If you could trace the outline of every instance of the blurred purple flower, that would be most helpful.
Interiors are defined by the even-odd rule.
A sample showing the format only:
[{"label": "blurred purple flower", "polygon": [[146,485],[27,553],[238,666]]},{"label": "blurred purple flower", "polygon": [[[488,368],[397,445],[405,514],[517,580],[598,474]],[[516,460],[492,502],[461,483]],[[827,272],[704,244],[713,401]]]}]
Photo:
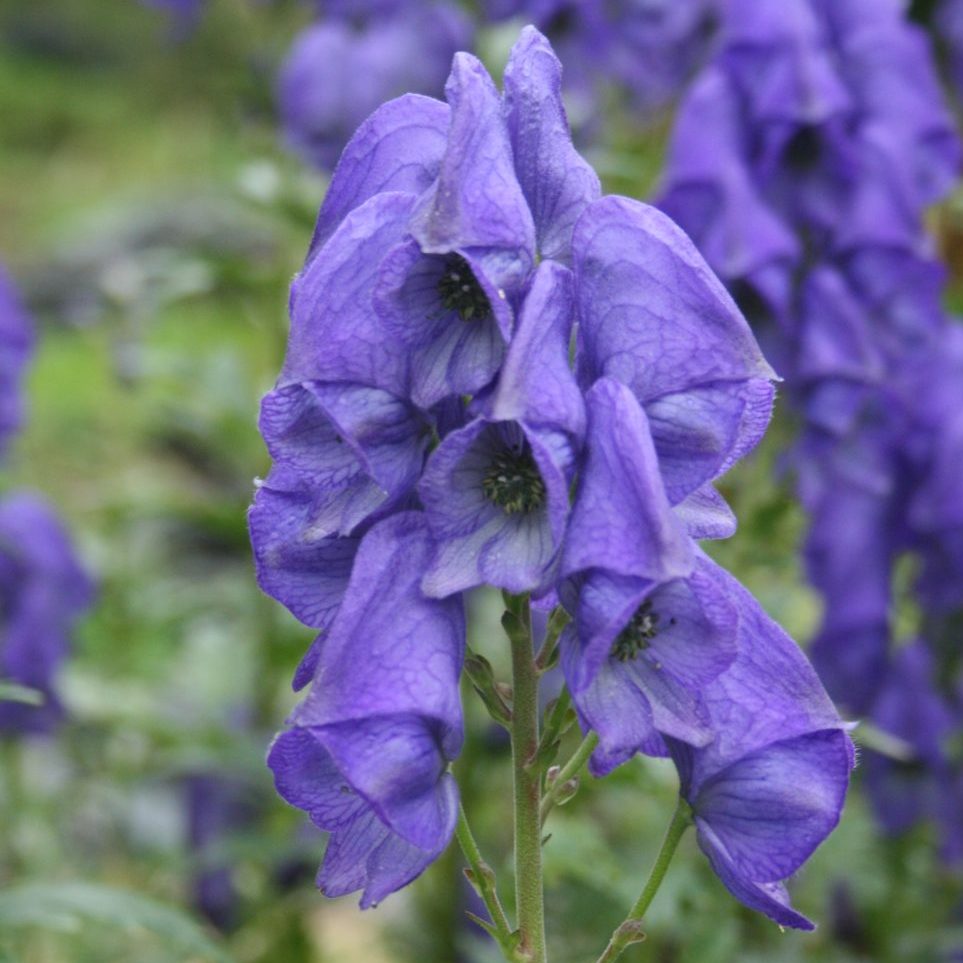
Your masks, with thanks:
[{"label": "blurred purple flower", "polygon": [[532,23],[548,36],[566,69],[566,91],[575,114],[575,127],[581,127],[599,108],[607,87],[615,86],[636,110],[648,114],[665,106],[681,89],[708,53],[716,25],[718,0],[689,0],[684,4],[671,0],[631,0],[619,3],[604,3],[591,0],[485,0],[485,12],[493,21],[518,16]]},{"label": "blurred purple flower", "polygon": [[187,844],[199,864],[192,878],[193,902],[204,916],[221,931],[228,932],[237,927],[241,921],[240,897],[236,888],[232,861],[225,853],[216,859],[212,854],[234,835],[252,827],[261,815],[256,795],[248,781],[237,776],[210,771],[191,774],[185,779],[184,786],[187,815]]},{"label": "blurred purple flower", "polygon": [[[950,812],[961,799],[953,790],[953,769],[947,753],[947,742],[961,722],[948,703],[935,689],[936,677],[934,661],[927,645],[917,639],[900,649],[892,659],[872,710],[871,719],[881,730],[905,743],[909,753],[907,759],[896,759],[871,751],[867,752],[864,763],[866,788],[879,822],[887,834],[895,835],[906,831],[921,820],[938,818]],[[958,809],[954,817],[956,834],[963,832]]]},{"label": "blurred purple flower", "polygon": [[[394,4],[380,4],[369,12],[370,18],[359,24],[332,18],[308,26],[297,38],[282,66],[278,81],[278,101],[284,135],[288,145],[307,162],[322,169],[332,170],[347,140],[363,120],[383,102],[407,92],[430,94],[440,93],[454,53],[470,46],[472,28],[456,7],[444,3]],[[351,4],[351,15],[358,15],[357,5]]]},{"label": "blurred purple flower", "polygon": [[12,280],[0,264],[0,455],[5,451],[12,435],[18,431],[23,420],[22,382],[27,364],[33,352],[35,339],[33,321],[26,309]]},{"label": "blurred purple flower", "polygon": [[56,691],[56,675],[61,664],[68,655],[75,621],[92,602],[93,586],[79,562],[61,521],[47,503],[33,493],[21,492],[5,496],[0,503],[0,610],[2,614],[2,633],[0,637],[0,677],[38,691],[44,698],[43,705],[36,706],[6,701],[0,702],[0,731],[10,734],[47,732],[62,719],[64,712]]}]

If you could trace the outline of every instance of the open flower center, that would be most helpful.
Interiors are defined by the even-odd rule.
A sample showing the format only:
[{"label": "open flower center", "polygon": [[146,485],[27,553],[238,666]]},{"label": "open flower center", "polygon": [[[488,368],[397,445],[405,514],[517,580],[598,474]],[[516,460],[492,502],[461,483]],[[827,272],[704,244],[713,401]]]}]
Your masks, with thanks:
[{"label": "open flower center", "polygon": [[458,255],[450,255],[446,260],[444,273],[438,282],[437,289],[444,308],[457,311],[463,321],[482,320],[491,315],[491,303],[465,259]]},{"label": "open flower center", "polygon": [[482,481],[483,492],[487,499],[504,510],[506,514],[529,513],[541,507],[545,501],[545,486],[528,445],[519,450],[504,450],[495,455]]},{"label": "open flower center", "polygon": [[646,600],[637,609],[628,623],[618,635],[611,649],[611,656],[621,662],[634,660],[640,652],[648,648],[650,643],[658,635],[659,613],[654,610],[650,600]]}]

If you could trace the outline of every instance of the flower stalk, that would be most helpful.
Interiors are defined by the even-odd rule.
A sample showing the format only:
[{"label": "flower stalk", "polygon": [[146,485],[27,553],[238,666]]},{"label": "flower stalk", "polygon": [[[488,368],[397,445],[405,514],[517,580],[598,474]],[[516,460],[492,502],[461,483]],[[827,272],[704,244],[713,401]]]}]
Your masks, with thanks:
[{"label": "flower stalk", "polygon": [[680,841],[686,830],[692,823],[692,815],[691,806],[681,797],[642,892],[625,919],[614,931],[607,947],[596,963],[614,963],[631,944],[643,941],[645,937],[642,927],[643,918],[659,889]]},{"label": "flower stalk", "polygon": [[529,602],[525,600],[512,600],[502,622],[510,640],[512,657],[513,711],[511,733],[514,791],[514,841],[516,908],[521,958],[532,963],[546,963],[546,949],[541,844],[541,778],[537,768],[529,764],[538,754],[539,742],[538,673],[534,659]]},{"label": "flower stalk", "polygon": [[513,948],[513,931],[497,893],[495,874],[490,865],[484,860],[470,827],[463,807],[459,807],[459,817],[456,829],[456,837],[469,866],[469,871],[465,874],[485,904],[492,921],[491,925],[476,918],[476,920],[496,941],[507,959],[514,961],[515,955]]}]

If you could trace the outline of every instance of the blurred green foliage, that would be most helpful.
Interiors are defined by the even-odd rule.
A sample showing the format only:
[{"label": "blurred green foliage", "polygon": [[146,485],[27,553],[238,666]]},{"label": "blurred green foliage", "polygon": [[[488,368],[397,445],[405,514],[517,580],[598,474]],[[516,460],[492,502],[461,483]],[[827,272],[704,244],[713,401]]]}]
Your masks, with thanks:
[{"label": "blurred green foliage", "polygon": [[[312,635],[255,589],[243,520],[254,477],[268,468],[255,423],[258,401],[280,367],[286,333],[286,289],[303,256],[324,182],[279,150],[272,111],[272,76],[278,57],[309,12],[299,3],[213,2],[192,37],[172,43],[164,17],[129,0],[9,0],[0,10],[0,250],[38,312],[44,338],[29,383],[30,420],[5,469],[4,485],[39,487],[61,507],[99,581],[99,603],[83,626],[62,682],[71,720],[56,739],[4,746],[0,848],[0,960],[36,963],[420,961],[482,963],[498,958],[462,917],[469,898],[453,849],[421,881],[374,913],[359,914],[351,899],[325,903],[311,885],[324,842],[274,795],[262,760],[269,740],[295,701],[288,682]],[[798,908],[823,923],[815,935],[786,934],[733,902],[687,838],[648,919],[649,938],[625,957],[663,963],[936,962],[963,934],[941,927],[960,895],[939,868],[926,829],[894,844],[878,840],[862,800],[854,796],[841,826],[792,887]],[[581,793],[552,817],[545,853],[553,961],[575,963],[593,960],[637,893],[672,809],[676,778],[668,764],[639,759]],[[722,486],[742,522],[736,538],[711,549],[799,639],[809,636],[820,614],[801,574],[798,551],[805,522],[779,464],[793,428],[782,414],[762,446]],[[468,691],[470,745],[456,769],[477,836],[504,884],[510,880],[507,746]],[[258,816],[210,849],[189,844],[184,787],[202,772],[239,779]],[[625,121],[593,156],[611,189],[644,196],[656,179],[668,123],[644,133]],[[194,875],[230,862],[240,910],[227,933],[218,933],[191,900]],[[506,657],[494,597],[480,595],[473,607],[472,645],[503,669]]]}]

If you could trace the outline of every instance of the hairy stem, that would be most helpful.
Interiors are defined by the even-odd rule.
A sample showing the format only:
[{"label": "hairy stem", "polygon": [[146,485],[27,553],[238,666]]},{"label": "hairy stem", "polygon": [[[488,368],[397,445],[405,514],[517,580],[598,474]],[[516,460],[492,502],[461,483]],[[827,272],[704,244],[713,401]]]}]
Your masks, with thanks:
[{"label": "hairy stem", "polygon": [[469,825],[464,809],[460,806],[458,822],[456,828],[456,837],[471,870],[471,882],[483,900],[493,923],[493,935],[508,960],[516,959],[512,946],[512,929],[498,896],[494,871],[482,856]]},{"label": "hairy stem", "polygon": [[517,611],[515,620],[507,620],[506,627],[511,642],[513,698],[513,716],[511,732],[514,784],[514,837],[516,908],[519,933],[519,950],[522,958],[533,963],[546,963],[542,866],[540,805],[541,801],[540,774],[530,763],[535,759],[539,744],[538,673],[534,658],[529,604],[526,600]]},{"label": "hairy stem", "polygon": [[597,963],[613,963],[630,944],[643,941],[642,921],[664,878],[681,838],[692,822],[692,812],[686,800],[680,799],[647,881],[639,897],[630,910],[626,918],[613,933],[609,943],[602,955],[598,958]]},{"label": "hairy stem", "polygon": [[540,808],[540,819],[543,824],[559,797],[566,789],[566,784],[578,774],[591,755],[599,741],[598,735],[591,731],[583,740],[572,756],[558,774],[546,792]]}]

